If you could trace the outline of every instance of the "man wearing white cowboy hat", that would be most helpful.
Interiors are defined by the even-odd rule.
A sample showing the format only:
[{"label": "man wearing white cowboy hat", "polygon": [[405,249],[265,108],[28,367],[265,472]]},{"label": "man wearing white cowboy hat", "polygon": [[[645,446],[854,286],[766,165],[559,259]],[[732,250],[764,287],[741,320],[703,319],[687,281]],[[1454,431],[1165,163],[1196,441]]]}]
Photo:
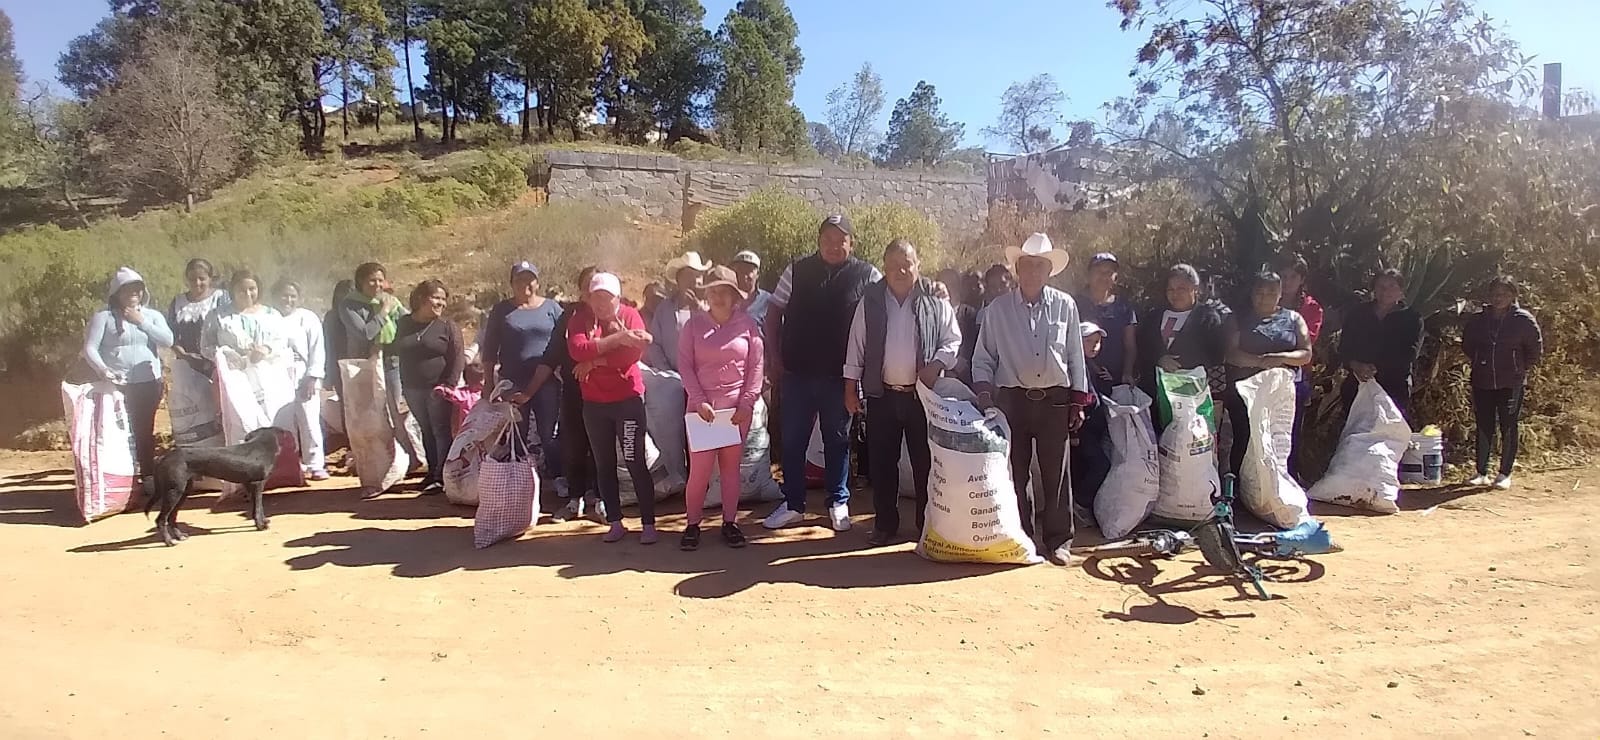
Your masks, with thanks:
[{"label": "man wearing white cowboy hat", "polygon": [[679,342],[683,327],[692,315],[705,310],[700,288],[703,276],[712,266],[696,252],[691,251],[674,258],[668,263],[666,271],[675,286],[670,295],[658,304],[648,320],[648,329],[654,339],[641,361],[651,370],[646,375],[647,426],[650,435],[660,451],[662,464],[667,474],[662,486],[668,493],[683,490],[688,478],[686,435],[682,422],[687,400],[678,372]]},{"label": "man wearing white cowboy hat", "polygon": [[[1074,527],[1067,455],[1070,437],[1083,423],[1085,407],[1091,402],[1078,309],[1071,296],[1046,285],[1048,278],[1062,272],[1071,260],[1065,252],[1054,249],[1047,235],[1035,233],[1020,247],[1007,247],[1006,254],[1017,276],[1017,288],[991,302],[985,311],[972,364],[973,384],[982,407],[999,406],[1011,426],[1011,468],[1026,531],[1040,541],[1049,559],[1060,566],[1069,563]],[[1035,451],[1042,475],[1035,483],[1031,502],[1026,494]]]},{"label": "man wearing white cowboy hat", "polygon": [[713,266],[696,252],[691,251],[672,259],[667,265],[666,274],[674,281],[675,289],[656,307],[648,327],[655,340],[643,360],[647,365],[659,370],[676,371],[678,340],[682,328],[694,312],[704,310],[703,300],[699,293],[702,276]]}]

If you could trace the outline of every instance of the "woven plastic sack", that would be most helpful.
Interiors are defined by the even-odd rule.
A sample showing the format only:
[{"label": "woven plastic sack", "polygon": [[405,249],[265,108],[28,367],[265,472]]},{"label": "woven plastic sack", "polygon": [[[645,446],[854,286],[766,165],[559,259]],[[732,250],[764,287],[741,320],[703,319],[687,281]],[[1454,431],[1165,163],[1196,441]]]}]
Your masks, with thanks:
[{"label": "woven plastic sack", "polygon": [[369,360],[343,360],[338,363],[342,379],[345,429],[355,459],[357,475],[363,488],[386,492],[403,479],[411,462],[397,440],[394,427],[389,416],[385,375],[379,362]]},{"label": "woven plastic sack", "polygon": [[1285,368],[1273,368],[1237,382],[1235,386],[1247,409],[1248,419],[1231,419],[1232,424],[1248,423],[1250,432],[1248,445],[1240,471],[1240,499],[1244,506],[1261,519],[1280,529],[1290,529],[1310,519],[1306,492],[1287,470],[1296,405],[1293,373]]},{"label": "woven plastic sack", "polygon": [[1398,407],[1374,379],[1361,383],[1326,475],[1308,490],[1309,499],[1382,513],[1397,513],[1400,490],[1398,472],[1402,457],[1410,443],[1412,431]]},{"label": "woven plastic sack", "polygon": [[1112,460],[1110,469],[1094,500],[1094,515],[1103,535],[1112,539],[1126,536],[1151,514],[1160,495],[1160,468],[1158,446],[1150,414],[1152,398],[1134,386],[1116,386],[1107,400],[1108,429],[1112,444]]},{"label": "woven plastic sack", "polygon": [[84,522],[88,523],[126,511],[135,503],[136,459],[129,418],[123,394],[109,381],[90,384],[62,383],[62,397],[73,459],[76,487],[75,503]]},{"label": "woven plastic sack", "polygon": [[1153,513],[1164,518],[1181,521],[1202,521],[1209,517],[1213,505],[1210,497],[1221,489],[1217,465],[1216,439],[1211,418],[1213,406],[1207,374],[1203,367],[1174,373],[1157,370],[1159,402],[1170,421],[1159,437],[1159,494]]}]

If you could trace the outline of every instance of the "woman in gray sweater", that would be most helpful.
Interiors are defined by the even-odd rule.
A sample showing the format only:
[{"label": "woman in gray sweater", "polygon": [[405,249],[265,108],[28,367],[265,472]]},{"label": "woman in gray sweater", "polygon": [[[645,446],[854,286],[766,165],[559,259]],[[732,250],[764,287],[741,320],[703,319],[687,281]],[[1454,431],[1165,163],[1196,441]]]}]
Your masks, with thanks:
[{"label": "woman in gray sweater", "polygon": [[174,337],[163,315],[147,305],[149,297],[142,277],[129,267],[118,268],[109,285],[106,308],[96,312],[88,322],[83,350],[84,359],[102,379],[114,384],[124,397],[131,427],[140,477],[153,471],[155,449],[154,422],[164,391],[160,349],[173,347]]}]

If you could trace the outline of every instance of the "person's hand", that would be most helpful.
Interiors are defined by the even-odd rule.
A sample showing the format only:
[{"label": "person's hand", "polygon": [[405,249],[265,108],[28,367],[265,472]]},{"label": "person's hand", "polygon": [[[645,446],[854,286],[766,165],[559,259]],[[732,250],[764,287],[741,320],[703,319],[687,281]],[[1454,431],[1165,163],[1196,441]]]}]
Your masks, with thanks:
[{"label": "person's hand", "polygon": [[853,416],[861,412],[861,402],[858,393],[852,393],[847,389],[844,395],[844,405],[849,415]]},{"label": "person's hand", "polygon": [[1114,379],[1109,369],[1102,366],[1098,366],[1096,375],[1100,379],[1107,382],[1113,382]]},{"label": "person's hand", "polygon": [[400,304],[399,299],[392,294],[386,292],[381,295],[380,304],[380,308],[385,315],[393,312],[399,308]]},{"label": "person's hand", "polygon": [[710,423],[714,420],[715,412],[709,403],[702,402],[697,408],[696,412],[703,422]]},{"label": "person's hand", "polygon": [[1357,379],[1364,382],[1373,379],[1376,374],[1376,366],[1370,363],[1358,362],[1350,362],[1350,369]]},{"label": "person's hand", "polygon": [[588,360],[577,363],[574,368],[574,376],[580,381],[584,381],[596,366],[595,360]]},{"label": "person's hand", "polygon": [[918,372],[918,381],[931,389],[942,376],[945,369],[942,363],[936,361],[923,366]]},{"label": "person's hand", "polygon": [[1182,369],[1176,357],[1171,355],[1163,355],[1158,362],[1158,366],[1164,371],[1171,373],[1180,372]]},{"label": "person's hand", "polygon": [[527,403],[531,397],[526,391],[517,391],[509,395],[506,400],[512,404],[517,406],[521,406]]},{"label": "person's hand", "polygon": [[1082,428],[1085,417],[1084,407],[1077,404],[1068,404],[1066,418],[1069,433],[1076,433]]},{"label": "person's hand", "polygon": [[991,391],[986,390],[978,392],[976,403],[977,408],[981,410],[986,410],[994,407],[993,395]]},{"label": "person's hand", "polygon": [[1121,379],[1121,384],[1129,386],[1138,386],[1138,379],[1136,373],[1125,373]]},{"label": "person's hand", "polygon": [[271,353],[268,347],[261,345],[253,345],[249,352],[249,358],[252,363],[259,362],[267,358]]},{"label": "person's hand", "polygon": [[732,415],[731,422],[734,426],[741,427],[752,422],[752,413],[741,406],[737,408]]},{"label": "person's hand", "polygon": [[121,311],[121,318],[127,323],[139,326],[143,324],[144,318],[141,307],[134,306],[124,307]]},{"label": "person's hand", "polygon": [[311,400],[316,395],[318,382],[315,378],[308,377],[303,379],[297,391],[297,397],[298,401],[303,403]]},{"label": "person's hand", "polygon": [[950,301],[950,292],[948,287],[943,282],[935,281],[932,284],[932,289],[934,296],[940,299]]},{"label": "person's hand", "polygon": [[653,337],[648,331],[640,329],[631,329],[624,333],[624,343],[635,348],[642,348],[646,347],[652,343]]}]

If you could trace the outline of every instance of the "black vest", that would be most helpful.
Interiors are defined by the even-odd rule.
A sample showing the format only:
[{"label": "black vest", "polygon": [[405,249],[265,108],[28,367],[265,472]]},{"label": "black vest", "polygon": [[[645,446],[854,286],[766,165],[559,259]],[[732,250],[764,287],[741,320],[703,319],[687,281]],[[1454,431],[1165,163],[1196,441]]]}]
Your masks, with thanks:
[{"label": "black vest", "polygon": [[858,302],[872,279],[872,265],[853,257],[839,266],[828,266],[819,255],[814,254],[791,263],[791,294],[784,311],[782,346],[783,362],[786,371],[808,376],[842,378],[850,329]]}]

